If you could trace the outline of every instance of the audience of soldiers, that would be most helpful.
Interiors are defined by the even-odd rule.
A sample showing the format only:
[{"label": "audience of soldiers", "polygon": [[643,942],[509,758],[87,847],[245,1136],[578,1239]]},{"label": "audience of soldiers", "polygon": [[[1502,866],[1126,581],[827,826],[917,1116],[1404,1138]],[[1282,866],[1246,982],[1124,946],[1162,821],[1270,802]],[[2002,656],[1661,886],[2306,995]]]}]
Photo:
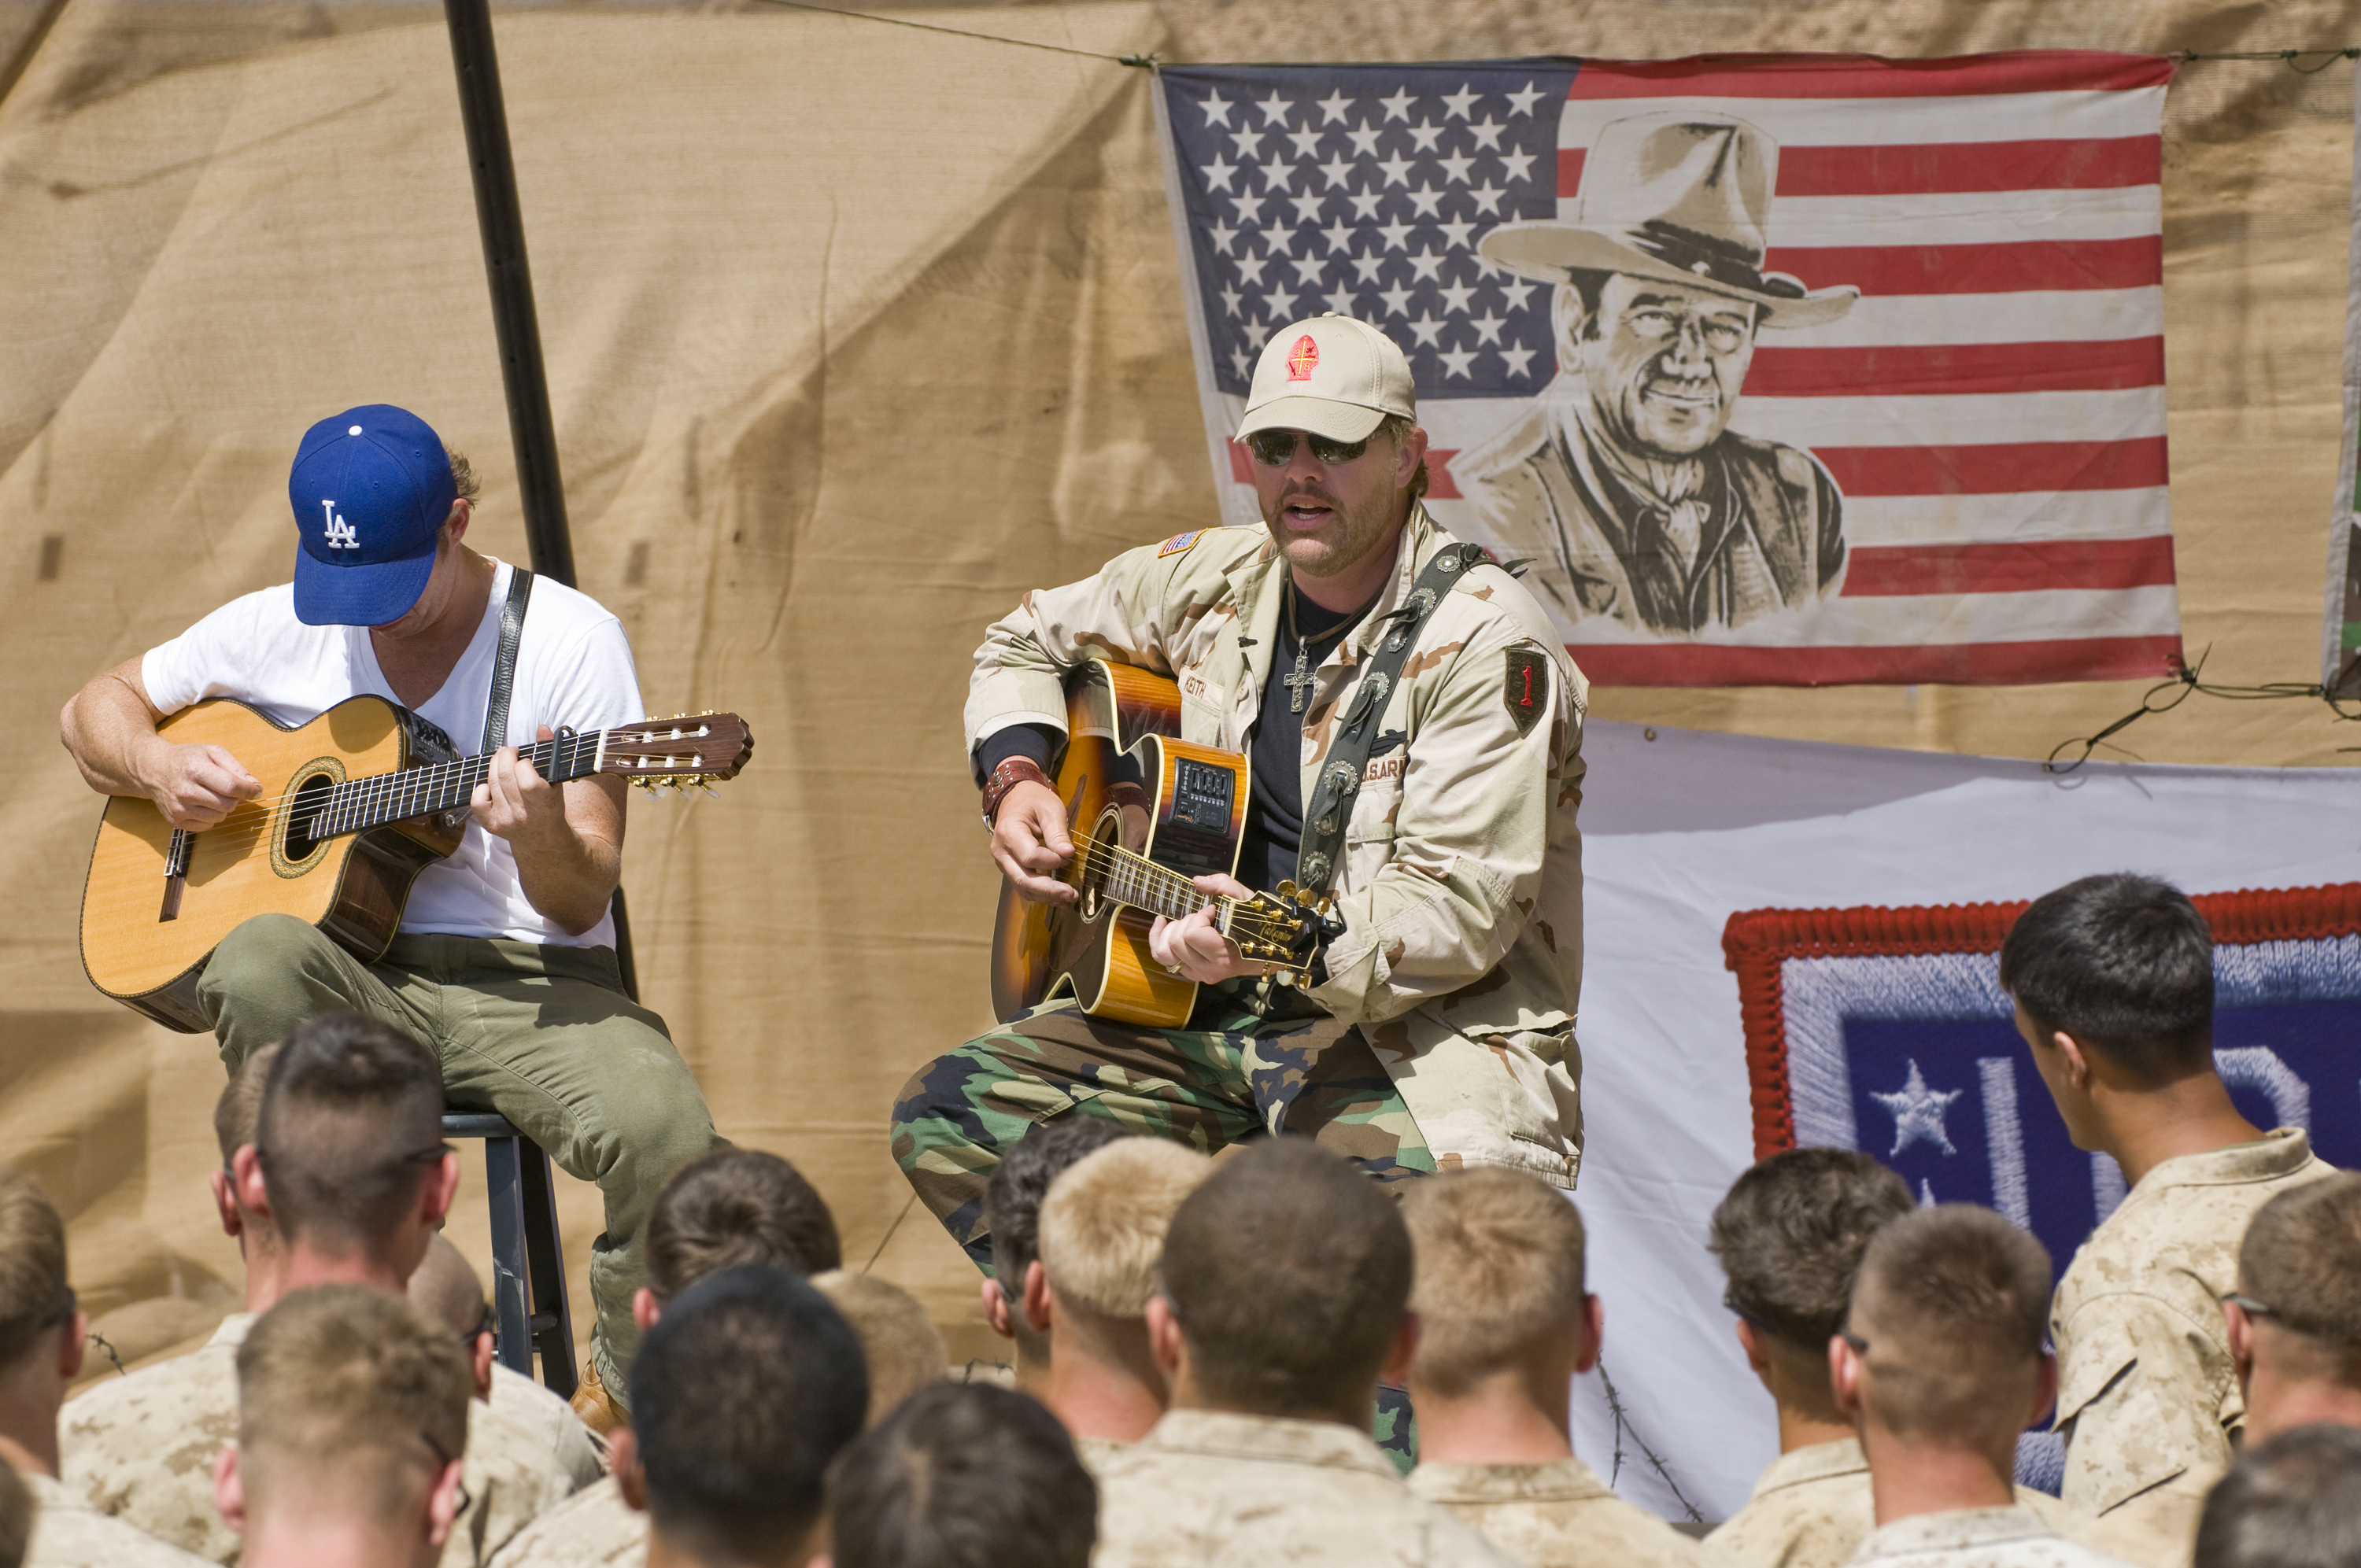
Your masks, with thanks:
[{"label": "audience of soldiers", "polygon": [[[1606,1336],[1576,1207],[1532,1176],[1484,1167],[1382,1189],[1307,1140],[1257,1140],[1214,1159],[1083,1113],[1050,1121],[1016,1144],[990,1183],[985,1316],[1014,1344],[1013,1388],[950,1364],[942,1337],[915,1299],[844,1261],[834,1217],[809,1181],[774,1154],[722,1148],[678,1170],[649,1217],[628,1424],[594,1436],[558,1397],[499,1362],[480,1278],[439,1231],[460,1185],[434,1056],[395,1029],[352,1014],[320,1018],[246,1063],[219,1098],[214,1204],[246,1263],[245,1304],[198,1350],[78,1385],[88,1329],[69,1281],[65,1225],[34,1181],[0,1169],[0,1568],[214,1563],[470,1568],[1156,1568],[1184,1563],[1682,1568],[2308,1568],[2361,1564],[2361,1179],[2317,1160],[2301,1131],[2250,1124],[2213,1068],[2213,943],[2194,905],[2165,884],[2116,875],[2070,883],[2026,909],[1999,956],[2017,1028],[2074,1144],[2119,1165],[2128,1191],[2055,1283],[2043,1245],[1989,1209],[1922,1205],[1870,1155],[1821,1147],[1776,1153],[1739,1176],[1702,1238],[1723,1267],[1739,1349],[1765,1391],[1780,1449],[1741,1509],[1711,1530],[1677,1529],[1620,1497],[1573,1450],[1570,1398]],[[2062,1497],[2017,1485],[2021,1434],[2053,1416],[2064,1459]]]}]

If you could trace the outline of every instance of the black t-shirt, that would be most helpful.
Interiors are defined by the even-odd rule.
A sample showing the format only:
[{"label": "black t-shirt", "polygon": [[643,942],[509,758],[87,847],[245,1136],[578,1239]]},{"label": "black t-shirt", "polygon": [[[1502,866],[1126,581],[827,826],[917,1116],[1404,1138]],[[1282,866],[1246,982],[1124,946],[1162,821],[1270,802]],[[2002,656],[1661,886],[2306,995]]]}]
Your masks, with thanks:
[{"label": "black t-shirt", "polygon": [[[1290,710],[1293,691],[1283,678],[1293,673],[1300,644],[1282,612],[1258,715],[1249,743],[1252,785],[1236,875],[1250,891],[1267,891],[1295,875],[1301,836],[1301,752],[1303,715]],[[976,754],[985,775],[1011,756],[1025,756],[1045,766],[1058,740],[1055,732],[1038,725],[1009,725],[980,742]],[[1299,594],[1293,594],[1296,616],[1312,650],[1306,669],[1316,668],[1336,641],[1365,616],[1372,605],[1344,612],[1330,611]]]}]

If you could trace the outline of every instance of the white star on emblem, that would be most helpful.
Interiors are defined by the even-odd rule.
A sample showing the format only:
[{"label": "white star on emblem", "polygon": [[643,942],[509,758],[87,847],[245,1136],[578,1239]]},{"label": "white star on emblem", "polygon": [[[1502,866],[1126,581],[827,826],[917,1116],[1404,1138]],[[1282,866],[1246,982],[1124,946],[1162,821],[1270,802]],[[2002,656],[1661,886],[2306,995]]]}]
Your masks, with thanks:
[{"label": "white star on emblem", "polygon": [[1406,258],[1414,275],[1430,281],[1439,282],[1439,272],[1444,258],[1441,255],[1422,251],[1419,253],[1410,253]]},{"label": "white star on emblem", "polygon": [[1340,90],[1332,90],[1332,93],[1326,98],[1316,102],[1315,106],[1321,111],[1323,125],[1341,124],[1345,122],[1348,106],[1346,99]]},{"label": "white star on emblem", "polygon": [[1444,349],[1438,351],[1438,357],[1444,363],[1447,376],[1455,376],[1463,378],[1470,378],[1469,367],[1477,351],[1471,348],[1455,350]]},{"label": "white star on emblem", "polygon": [[1219,126],[1227,127],[1226,116],[1235,104],[1224,99],[1215,91],[1208,95],[1199,105],[1205,115],[1207,126]]},{"label": "white star on emblem", "polygon": [[1427,217],[1439,217],[1439,204],[1444,193],[1441,191],[1430,191],[1422,180],[1420,186],[1407,191],[1407,199],[1414,209]]},{"label": "white star on emblem", "polygon": [[1429,126],[1422,115],[1420,121],[1407,127],[1407,134],[1411,137],[1418,150],[1431,153],[1438,151],[1437,143],[1444,128],[1439,126]]},{"label": "white star on emblem", "polygon": [[1958,1153],[1948,1135],[1944,1115],[1964,1091],[1930,1091],[1915,1058],[1909,1061],[1908,1078],[1901,1090],[1893,1093],[1872,1092],[1871,1096],[1895,1118],[1895,1141],[1889,1158],[1921,1141],[1934,1144],[1947,1156]]},{"label": "white star on emblem", "polygon": [[1377,156],[1377,142],[1382,132],[1376,125],[1363,126],[1356,124],[1346,127],[1344,134],[1354,144],[1356,158],[1373,159]]},{"label": "white star on emblem", "polygon": [[1918,1198],[1918,1206],[1922,1208],[1932,1208],[1938,1206],[1938,1201],[1931,1190],[1931,1181],[1922,1177],[1921,1190]]},{"label": "white star on emblem", "polygon": [[1287,139],[1293,143],[1296,148],[1295,158],[1300,160],[1306,160],[1317,156],[1317,145],[1323,132],[1315,127],[1300,130],[1290,130],[1284,133]]},{"label": "white star on emblem", "polygon": [[1326,180],[1326,190],[1348,189],[1353,167],[1350,161],[1340,156],[1316,166]]},{"label": "white star on emblem", "polygon": [[1414,99],[1406,87],[1399,90],[1396,93],[1378,100],[1387,109],[1386,121],[1406,120],[1408,108]]},{"label": "white star on emblem", "polygon": [[1469,129],[1475,146],[1498,152],[1499,147],[1499,139],[1507,127],[1488,116],[1484,120],[1471,124]]},{"label": "white star on emblem", "polygon": [[1529,82],[1523,89],[1503,94],[1511,104],[1516,115],[1529,116],[1532,112],[1533,104],[1544,94],[1544,91]]},{"label": "white star on emblem", "polygon": [[1290,104],[1274,90],[1269,97],[1254,104],[1263,114],[1266,126],[1285,127]]},{"label": "white star on emblem", "polygon": [[1411,333],[1426,346],[1439,346],[1439,334],[1445,323],[1434,318],[1431,312],[1424,312],[1421,317],[1407,323]]},{"label": "white star on emblem", "polygon": [[1507,365],[1510,375],[1516,378],[1522,378],[1528,374],[1530,362],[1538,350],[1531,346],[1517,347],[1503,347],[1499,352]]},{"label": "white star on emblem", "polygon": [[1467,181],[1468,170],[1475,159],[1470,154],[1454,154],[1441,158],[1439,161],[1451,183],[1465,184]]}]

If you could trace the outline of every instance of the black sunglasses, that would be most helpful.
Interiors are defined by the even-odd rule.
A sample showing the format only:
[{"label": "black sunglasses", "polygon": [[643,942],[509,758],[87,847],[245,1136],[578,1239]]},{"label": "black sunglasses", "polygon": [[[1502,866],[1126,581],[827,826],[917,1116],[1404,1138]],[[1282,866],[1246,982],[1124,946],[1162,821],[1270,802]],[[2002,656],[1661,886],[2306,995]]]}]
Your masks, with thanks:
[{"label": "black sunglasses", "polygon": [[1367,448],[1368,438],[1348,443],[1290,430],[1262,430],[1246,436],[1244,441],[1258,464],[1276,467],[1293,460],[1299,437],[1308,442],[1314,460],[1325,466],[1337,466],[1358,459]]}]

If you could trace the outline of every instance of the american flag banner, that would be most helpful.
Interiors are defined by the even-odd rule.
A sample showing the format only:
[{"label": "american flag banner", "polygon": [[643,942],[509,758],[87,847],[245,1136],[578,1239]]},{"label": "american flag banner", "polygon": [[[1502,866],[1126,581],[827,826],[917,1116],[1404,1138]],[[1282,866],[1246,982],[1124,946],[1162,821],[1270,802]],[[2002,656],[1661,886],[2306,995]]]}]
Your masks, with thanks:
[{"label": "american flag banner", "polygon": [[2159,121],[2172,62],[2161,57],[2045,51],[1910,62],[1860,56],[1715,56],[1659,62],[1534,60],[1407,65],[1164,68],[1158,104],[1208,440],[1226,521],[1258,523],[1249,455],[1233,439],[1257,356],[1280,325],[1331,310],[1384,329],[1408,355],[1430,444],[1428,505],[1445,527],[1526,566],[1584,671],[1605,685],[1919,683],[2002,684],[2164,676],[2181,652],[2167,486]]}]

